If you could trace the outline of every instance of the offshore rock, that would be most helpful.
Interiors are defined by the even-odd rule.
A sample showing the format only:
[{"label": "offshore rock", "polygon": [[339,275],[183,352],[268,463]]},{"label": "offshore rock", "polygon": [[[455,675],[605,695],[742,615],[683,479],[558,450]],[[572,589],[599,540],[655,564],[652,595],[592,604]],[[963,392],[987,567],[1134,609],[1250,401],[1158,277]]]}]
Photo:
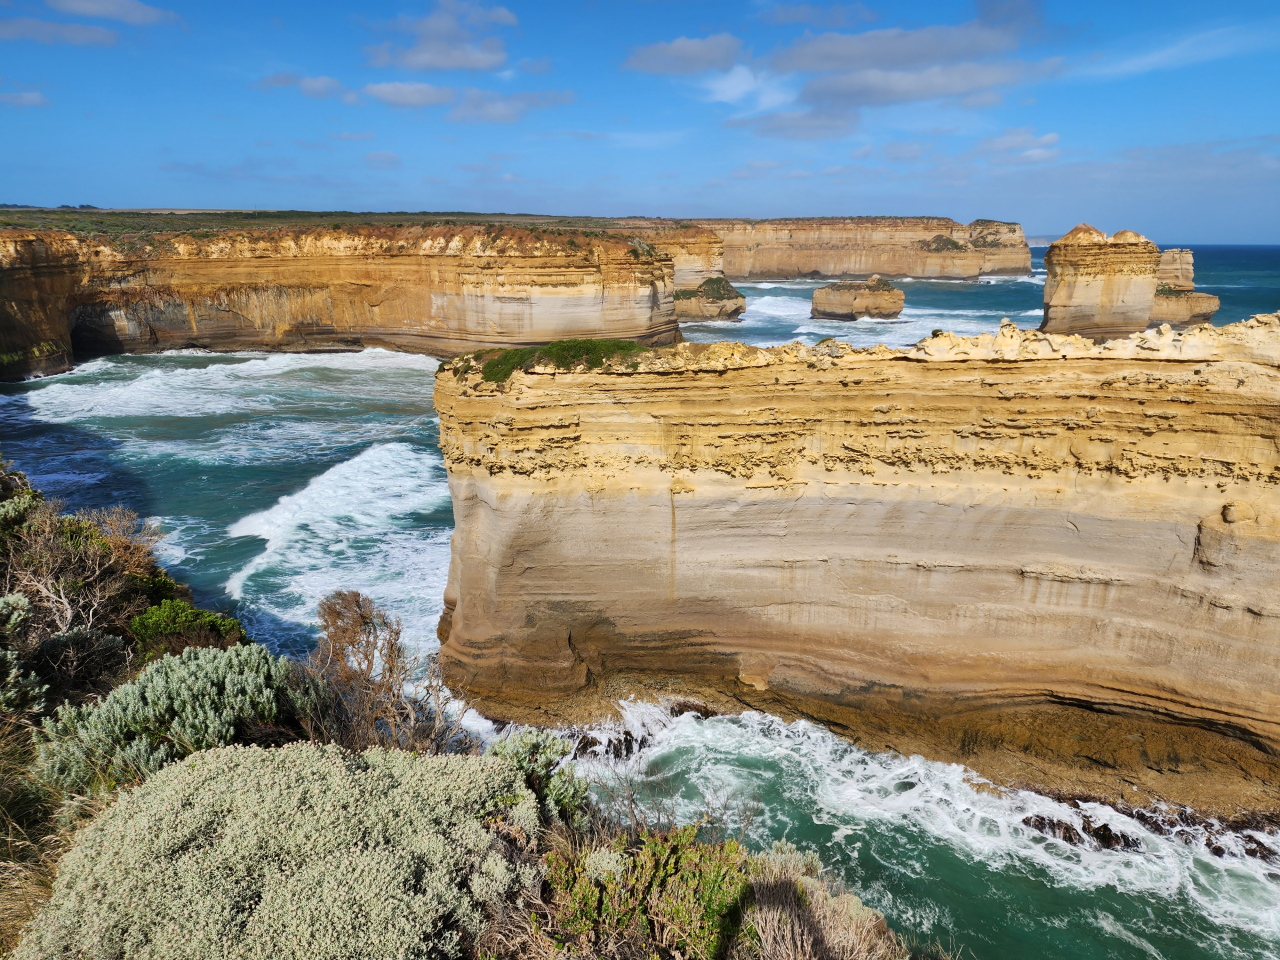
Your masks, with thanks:
[{"label": "offshore rock", "polygon": [[331,230],[229,231],[211,236],[164,235],[109,242],[56,232],[0,231],[0,380],[66,368],[73,354],[159,351],[186,347],[304,351],[380,346],[447,356],[487,347],[532,345],[573,337],[635,339],[652,344],[679,339],[673,301],[675,267],[672,257],[643,242],[599,233],[545,232],[481,225],[452,227],[371,227]]},{"label": "offshore rock", "polygon": [[1165,292],[1158,289],[1153,301],[1153,305],[1148,324],[1155,326],[1167,323],[1177,328],[1209,323],[1220,307],[1220,299],[1216,296],[1198,291],[1185,292],[1179,291]]},{"label": "offshore rock", "polygon": [[867,282],[845,282],[814,290],[811,316],[831,319],[854,320],[865,317],[887,319],[898,318],[904,305],[904,292],[874,274]]},{"label": "offshore rock", "polygon": [[1045,257],[1046,277],[1044,296],[1044,318],[1039,330],[1047,333],[1076,334],[1098,340],[1122,338],[1147,328],[1151,319],[1161,255],[1155,244],[1133,231],[1120,231],[1109,238],[1099,230],[1087,224],[1080,224],[1049,247]]},{"label": "offshore rock", "polygon": [[1031,275],[1030,251],[1020,225],[980,219],[966,226],[948,218],[918,217],[855,217],[765,220],[701,220],[697,224],[715,232],[723,241],[723,274],[732,280],[814,278],[863,279],[875,274],[891,277],[926,277],[974,279],[985,275]]},{"label": "offshore rock", "polygon": [[1185,327],[1210,322],[1220,307],[1220,300],[1216,296],[1194,291],[1194,265],[1192,251],[1187,249],[1167,249],[1162,251],[1157,280],[1157,287],[1149,323],[1155,327],[1167,322],[1175,327]]},{"label": "offshore rock", "polygon": [[934,336],[907,350],[855,349],[838,342],[760,349],[733,343],[666,347],[595,371],[537,368],[486,384],[474,370],[437,378],[436,403],[456,522],[440,635],[446,678],[494,716],[547,722],[590,720],[626,694],[684,696],[717,709],[754,708],[815,719],[865,746],[962,762],[996,782],[1146,805],[1161,797],[1209,811],[1280,807],[1280,450],[1280,315],[1219,328],[1157,329],[1106,343],[1003,326],[981,337]]},{"label": "offshore rock", "polygon": [[688,322],[714,320],[737,320],[746,308],[746,297],[722,277],[712,277],[704,281],[693,291],[677,290],[674,296],[676,316],[682,321]]}]

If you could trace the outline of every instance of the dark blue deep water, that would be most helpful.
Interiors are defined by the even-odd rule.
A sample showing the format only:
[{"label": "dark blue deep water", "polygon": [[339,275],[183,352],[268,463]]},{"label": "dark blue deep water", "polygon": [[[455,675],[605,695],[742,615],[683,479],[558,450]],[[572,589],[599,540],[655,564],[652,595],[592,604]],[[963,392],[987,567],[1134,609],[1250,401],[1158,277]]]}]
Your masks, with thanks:
[{"label": "dark blue deep water", "polygon": [[[201,601],[240,616],[256,638],[282,649],[303,649],[308,643],[317,600],[334,587],[363,589],[403,618],[408,640],[431,647],[448,567],[452,516],[432,402],[434,360],[373,350],[359,354],[298,356],[175,354],[99,359],[59,376],[0,388],[0,449],[49,493],[76,507],[124,502],[169,531],[161,553],[175,575],[191,583]],[[642,705],[630,705],[626,722],[652,739],[637,762],[644,773],[667,776],[691,816],[704,795],[754,796],[763,806],[751,838],[760,844],[782,836],[814,849],[897,928],[959,947],[984,960],[1182,960],[1280,957],[1280,870],[1234,852],[1215,858],[1198,837],[1160,838],[1111,810],[1093,811],[1144,842],[1142,851],[1090,851],[1063,845],[1020,825],[1031,812],[1069,820],[1079,814],[1036,794],[977,791],[963,767],[862,751],[813,726],[761,716],[671,719]],[[1039,324],[1044,274],[1038,249],[1035,276],[976,282],[906,281],[906,308],[898,321],[810,321],[813,282],[742,285],[750,301],[743,322],[689,325],[692,340],[738,339],[762,345],[832,336],[858,344],[908,345],[938,327],[971,334],[994,329],[1004,315],[1029,328]],[[1280,308],[1280,248],[1194,246],[1198,285],[1222,298],[1221,323]]]}]

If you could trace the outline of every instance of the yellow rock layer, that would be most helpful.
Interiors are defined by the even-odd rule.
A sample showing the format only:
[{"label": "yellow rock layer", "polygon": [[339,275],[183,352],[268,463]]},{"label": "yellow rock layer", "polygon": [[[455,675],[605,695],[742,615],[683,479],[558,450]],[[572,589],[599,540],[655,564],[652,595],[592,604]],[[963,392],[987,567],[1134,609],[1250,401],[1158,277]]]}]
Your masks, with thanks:
[{"label": "yellow rock layer", "polygon": [[1161,254],[1155,244],[1133,231],[1120,231],[1109,238],[1101,231],[1087,224],[1081,224],[1049,247],[1045,257],[1046,275],[1042,331],[1059,334],[1078,334],[1100,340],[1124,337],[1148,327],[1151,318]]},{"label": "yellow rock layer", "polygon": [[[208,238],[178,236],[106,243],[66,234],[0,231],[0,356],[24,356],[42,342],[57,342],[63,367],[73,347],[82,352],[143,352],[193,346],[215,349],[312,350],[386,346],[447,356],[484,347],[528,345],[572,337],[630,338],[664,343],[679,337],[672,298],[675,267],[672,258],[639,239],[613,235],[473,226],[221,233]],[[19,376],[41,368],[26,359],[0,364],[0,376]]]},{"label": "yellow rock layer", "polygon": [[1003,782],[1138,798],[1156,794],[1210,806],[1280,806],[1280,315],[1217,329],[1159,330],[1104,344],[1015,328],[970,339],[943,333],[908,350],[682,344],[595,372],[535,369],[497,385],[441,369],[435,393],[456,523],[440,636],[447,678],[495,714],[530,719],[580,719],[620,691],[666,690],[817,718],[862,743],[961,761]]},{"label": "yellow rock layer", "polygon": [[698,224],[718,234],[724,243],[723,274],[730,279],[780,279],[804,277],[860,279],[872,275],[974,279],[988,275],[1031,275],[1030,251],[1020,225],[979,219],[966,226],[948,218],[918,217],[859,217],[768,220],[701,220]]}]

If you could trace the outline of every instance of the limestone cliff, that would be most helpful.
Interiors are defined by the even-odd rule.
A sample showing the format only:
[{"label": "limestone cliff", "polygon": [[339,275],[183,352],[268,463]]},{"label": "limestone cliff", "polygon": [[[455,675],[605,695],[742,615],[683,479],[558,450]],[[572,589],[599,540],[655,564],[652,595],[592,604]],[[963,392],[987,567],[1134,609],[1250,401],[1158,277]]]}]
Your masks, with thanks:
[{"label": "limestone cliff", "polygon": [[859,279],[873,275],[972,279],[990,275],[1031,275],[1031,255],[1020,225],[978,219],[967,226],[947,218],[913,217],[857,217],[768,220],[698,220],[699,225],[715,232],[723,240],[724,275],[732,280],[803,278]]},{"label": "limestone cliff", "polygon": [[674,272],[675,290],[693,290],[708,279],[723,277],[723,243],[717,235],[709,230],[693,227],[686,228],[657,226],[644,229],[643,234],[644,240],[660,253],[672,257]]},{"label": "limestone cliff", "polygon": [[883,280],[877,275],[873,275],[867,282],[846,282],[820,288],[814,291],[810,316],[846,320],[854,320],[865,317],[887,319],[897,318],[904,306],[904,292]]},{"label": "limestone cliff", "polygon": [[604,233],[472,225],[459,227],[378,227],[325,230],[236,231],[202,236],[170,235],[106,242],[64,234],[0,230],[0,379],[65,367],[71,353],[144,352],[191,346],[213,349],[317,350],[385,346],[446,356],[489,346],[529,345],[570,337],[627,338],[666,343],[679,337],[673,302],[674,265],[671,257],[642,242]]},{"label": "limestone cliff", "polygon": [[1216,809],[1280,805],[1280,315],[1225,327],[1151,331],[1106,344],[1006,327],[970,340],[942,334],[907,350],[682,344],[590,372],[535,368],[493,385],[472,372],[441,370],[435,393],[456,524],[441,633],[446,677],[494,715],[530,719],[584,719],[619,695],[661,692],[815,718],[865,745],[961,761],[997,780],[1142,802],[1158,795]]},{"label": "limestone cliff", "polygon": [[1198,325],[1210,322],[1220,308],[1220,299],[1216,296],[1198,291],[1165,291],[1158,288],[1154,298],[1149,324],[1155,326],[1167,323],[1176,328]]},{"label": "limestone cliff", "polygon": [[1169,248],[1161,251],[1157,275],[1157,286],[1179,291],[1194,291],[1194,259],[1192,250],[1181,248]]},{"label": "limestone cliff", "polygon": [[1049,247],[1045,257],[1046,279],[1044,294],[1044,318],[1039,330],[1051,333],[1077,334],[1099,340],[1124,337],[1148,327],[1153,307],[1161,255],[1155,244],[1133,231],[1120,231],[1109,238],[1101,231],[1087,224],[1081,224]]}]

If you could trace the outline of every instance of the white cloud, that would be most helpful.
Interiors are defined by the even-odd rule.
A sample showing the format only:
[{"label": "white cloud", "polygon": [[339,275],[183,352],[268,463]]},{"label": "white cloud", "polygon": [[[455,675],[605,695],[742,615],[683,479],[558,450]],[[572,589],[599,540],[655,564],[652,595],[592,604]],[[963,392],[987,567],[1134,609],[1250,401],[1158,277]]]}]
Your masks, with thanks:
[{"label": "white cloud", "polygon": [[417,108],[451,103],[455,98],[455,91],[451,88],[434,86],[430,84],[414,82],[389,82],[366,85],[361,91],[376,100],[388,105],[401,108]]},{"label": "white cloud", "polygon": [[1018,45],[1018,33],[1008,26],[994,26],[978,21],[957,25],[936,25],[913,30],[897,28],[876,30],[853,34],[830,33],[801,39],[778,54],[774,62],[775,68],[785,71],[814,72],[847,70],[851,65],[861,68],[892,68],[897,70],[977,59],[1014,50]]},{"label": "white cloud", "polygon": [[992,164],[1002,165],[1050,162],[1059,158],[1062,152],[1057,146],[1061,138],[1055,131],[1038,136],[1032,126],[1018,128],[1008,128],[1000,135],[986,138],[979,143],[975,151],[976,155],[985,155]]},{"label": "white cloud", "polygon": [[935,66],[914,70],[863,69],[814,79],[806,83],[801,96],[807,102],[852,107],[903,103],[960,96],[1025,81],[1044,72],[1049,68],[1019,62],[989,63],[972,62]]},{"label": "white cloud", "polygon": [[623,68],[647,73],[673,75],[700,73],[709,70],[727,70],[733,65],[741,50],[741,40],[727,33],[721,33],[704,38],[694,38],[680,37],[672,41],[658,43],[634,49],[623,65]]},{"label": "white cloud", "polygon": [[792,101],[794,97],[785,87],[781,80],[765,72],[756,72],[742,64],[736,64],[725,73],[709,76],[704,82],[708,101],[738,104],[749,98],[754,98],[756,111],[775,109]]},{"label": "white cloud", "polygon": [[306,96],[315,99],[328,99],[336,97],[349,104],[358,103],[358,96],[339,81],[334,78],[326,76],[308,77],[293,73],[281,72],[264,78],[254,85],[265,92],[275,88],[296,88]]},{"label": "white cloud", "polygon": [[46,6],[63,13],[117,21],[137,26],[145,26],[178,19],[177,15],[170,11],[147,5],[136,0],[45,0]]},{"label": "white cloud", "polygon": [[1103,77],[1122,77],[1215,60],[1251,51],[1280,45],[1280,39],[1275,24],[1255,24],[1249,29],[1233,27],[1216,29],[1187,37],[1161,48],[1114,62],[1102,61],[1081,71],[1085,74]]},{"label": "white cloud", "polygon": [[827,112],[816,110],[780,111],[752,118],[743,118],[726,121],[728,126],[752,128],[758,135],[774,138],[801,140],[811,140],[840,139],[853,133],[859,122],[857,111]]},{"label": "white cloud", "polygon": [[438,0],[435,8],[427,17],[417,18],[402,17],[392,23],[392,28],[412,35],[415,40],[406,48],[387,43],[365,49],[375,67],[396,65],[415,70],[492,70],[502,66],[508,57],[502,39],[491,36],[476,37],[477,33],[503,26],[514,26],[519,22],[514,14],[503,6],[490,7],[460,0]]},{"label": "white cloud", "polygon": [[28,40],[48,44],[63,43],[80,46],[113,46],[117,38],[114,31],[98,26],[79,24],[62,24],[28,18],[0,19],[0,40]]},{"label": "white cloud", "polygon": [[384,151],[366,153],[363,159],[366,165],[373,169],[400,169],[403,165],[400,156],[394,152]]},{"label": "white cloud", "polygon": [[571,91],[536,91],[505,95],[496,92],[471,88],[465,91],[461,100],[448,115],[448,119],[455,122],[472,123],[514,123],[521,119],[530,109],[540,109],[572,102],[575,94]]},{"label": "white cloud", "polygon": [[20,92],[16,93],[0,93],[0,104],[21,108],[46,106],[49,102],[45,96],[38,92]]}]

